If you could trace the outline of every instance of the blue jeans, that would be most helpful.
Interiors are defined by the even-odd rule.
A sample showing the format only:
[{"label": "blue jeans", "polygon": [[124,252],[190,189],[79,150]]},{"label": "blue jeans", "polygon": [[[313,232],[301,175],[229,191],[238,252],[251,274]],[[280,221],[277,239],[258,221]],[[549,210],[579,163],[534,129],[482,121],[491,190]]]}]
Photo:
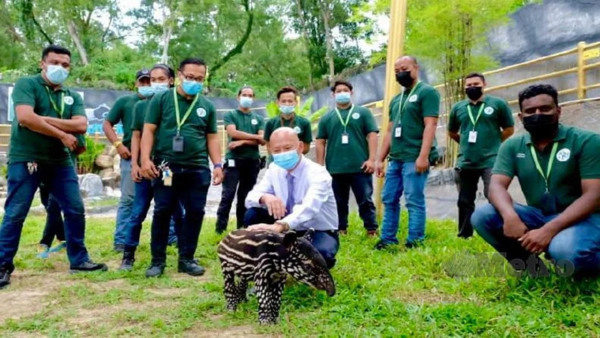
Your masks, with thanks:
[{"label": "blue jeans", "polygon": [[[133,208],[131,216],[126,225],[125,233],[126,233],[125,245],[128,250],[135,250],[139,244],[140,236],[142,228],[142,224],[146,217],[152,201],[154,197],[154,192],[152,188],[152,181],[144,179],[139,182],[135,182],[135,196]],[[174,213],[171,219],[168,243],[170,244],[177,241],[177,234],[180,230],[183,219],[183,209],[180,205],[180,208],[175,209]]]},{"label": "blue jeans", "polygon": [[65,235],[63,218],[59,203],[49,192],[47,188],[42,184],[40,187],[40,198],[46,210],[46,221],[45,226],[40,244],[46,245],[47,247],[51,247],[55,237],[60,241],[65,241]]},{"label": "blue jeans", "polygon": [[44,183],[50,194],[58,201],[60,208],[64,212],[65,235],[67,243],[67,253],[71,266],[81,265],[90,259],[84,243],[85,228],[84,205],[79,193],[78,178],[72,166],[61,166],[38,163],[37,171],[30,174],[26,163],[12,163],[8,165],[8,195],[5,205],[5,213],[0,230],[0,265],[11,271],[14,269],[13,260],[17,252],[22,231],[24,221],[29,211],[34,195],[40,184]]},{"label": "blue jeans", "polygon": [[405,194],[406,206],[409,215],[408,226],[408,234],[407,243],[412,244],[424,240],[425,235],[426,213],[425,188],[427,181],[428,171],[421,174],[417,173],[414,162],[406,163],[395,161],[389,161],[386,173],[386,177],[382,194],[382,200],[384,207],[384,212],[381,233],[381,241],[387,244],[398,244],[397,233],[398,233],[400,217],[400,199],[404,191]]},{"label": "blue jeans", "polygon": [[[574,273],[591,274],[600,273],[600,214],[597,213],[561,231],[551,241],[546,253],[555,261],[562,264],[567,263],[574,269]],[[471,219],[472,224],[479,235],[500,253],[505,255],[506,259],[512,263],[517,259],[526,262],[531,253],[525,250],[517,240],[507,238],[503,233],[503,218],[491,204],[487,204],[476,209]],[[530,229],[538,229],[559,215],[545,216],[539,209],[515,203],[514,207],[516,212],[525,225]]]},{"label": "blue jeans", "polygon": [[211,181],[211,173],[208,168],[200,167],[182,167],[172,164],[169,169],[173,172],[172,186],[165,186],[160,177],[153,181],[155,206],[152,224],[151,247],[153,264],[163,264],[166,260],[166,250],[168,243],[168,232],[170,220],[175,211],[182,205],[185,211],[184,220],[178,236],[179,261],[193,260],[196,250],[205,212],[208,191]]},{"label": "blue jeans", "polygon": [[353,173],[349,174],[332,174],[332,186],[334,193],[337,207],[339,224],[339,230],[347,230],[348,227],[349,201],[350,188],[352,190],[359,208],[359,214],[367,231],[373,231],[377,230],[378,226],[376,219],[376,209],[372,199],[373,191],[373,179],[371,174],[361,173]]},{"label": "blue jeans", "polygon": [[[339,249],[339,239],[337,231],[315,231],[312,242],[313,246],[318,250],[325,260],[329,268],[330,269],[334,267],[336,262],[335,257]],[[268,210],[261,208],[251,208],[247,210],[244,221],[245,226],[263,223],[270,224],[275,224],[275,219],[268,214]],[[303,236],[306,231],[297,231],[299,236]]]},{"label": "blue jeans", "polygon": [[120,245],[125,244],[127,222],[131,216],[133,208],[135,191],[134,182],[131,176],[131,160],[127,160],[121,159],[121,180],[120,184],[121,192],[121,196],[117,212],[115,233],[114,234],[114,245]]}]

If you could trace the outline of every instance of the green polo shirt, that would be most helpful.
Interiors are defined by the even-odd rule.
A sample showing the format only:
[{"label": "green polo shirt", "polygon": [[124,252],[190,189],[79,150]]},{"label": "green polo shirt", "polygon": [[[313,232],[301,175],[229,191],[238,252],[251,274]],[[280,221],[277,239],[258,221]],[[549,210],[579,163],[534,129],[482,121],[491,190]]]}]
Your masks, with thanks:
[{"label": "green polo shirt", "polygon": [[[470,169],[479,169],[492,168],[494,164],[501,142],[502,129],[515,126],[512,111],[506,102],[499,98],[485,94],[483,101],[473,105],[470,100],[465,100],[455,104],[450,113],[447,129],[452,132],[458,132],[460,135],[460,149],[457,164],[457,168]],[[476,143],[469,143],[469,135],[471,131],[477,131]],[[476,122],[474,127],[469,115],[469,106],[473,118]]]},{"label": "green polo shirt", "polygon": [[[156,125],[154,155],[157,159],[164,160],[169,163],[185,166],[209,166],[207,134],[217,134],[217,119],[216,110],[212,102],[200,95],[194,106],[190,107],[194,99],[189,100],[173,90],[169,90],[154,96],[150,102],[146,112],[145,123]],[[177,133],[177,122],[175,104],[175,99],[179,107],[181,121],[187,112],[191,108],[191,113],[181,128],[180,134],[184,139],[184,151],[176,153],[173,150],[173,139]]]},{"label": "green polo shirt", "polygon": [[131,127],[132,132],[134,131],[138,131],[142,132],[147,108],[151,99],[144,99],[146,100],[141,100],[136,103],[133,109],[133,117]]},{"label": "green polo shirt", "polygon": [[[270,119],[265,123],[264,136],[264,140],[268,142],[270,141],[271,134],[277,129],[283,127],[290,127],[294,129],[298,135],[301,142],[307,143],[311,143],[313,139],[312,134],[312,128],[311,124],[309,120],[303,117],[295,115],[295,117],[289,120],[285,120],[280,116],[274,117]],[[272,162],[272,157],[273,156],[269,155],[269,162]]]},{"label": "green polo shirt", "polygon": [[114,125],[121,122],[123,127],[123,143],[129,150],[131,147],[131,138],[132,132],[131,127],[133,119],[133,111],[135,104],[141,100],[141,99],[137,93],[135,94],[127,95],[119,98],[114,104],[105,119]]},{"label": "green polo shirt", "polygon": [[[230,125],[234,125],[238,131],[258,135],[259,131],[264,130],[264,118],[260,115],[252,111],[245,113],[236,109],[225,114],[223,119],[225,128]],[[244,145],[228,151],[226,155],[226,159],[259,159],[260,157],[258,145]],[[228,142],[237,141],[229,137],[228,137]]]},{"label": "green polo shirt", "polygon": [[[437,90],[431,86],[425,83],[419,82],[412,92],[409,90],[395,96],[392,100],[389,107],[390,111],[389,117],[392,124],[392,134],[390,154],[389,159],[404,162],[416,162],[419,156],[421,150],[423,139],[423,135],[425,128],[424,117],[439,117],[440,96]],[[436,148],[438,142],[434,139],[430,155],[430,161],[436,160],[438,156]],[[401,137],[395,137],[395,129],[401,125]],[[400,103],[402,103],[402,112],[400,112]]]},{"label": "green polo shirt", "polygon": [[[370,110],[366,108],[354,105],[353,108],[339,110],[339,117],[335,109],[330,111],[322,117],[318,125],[317,139],[323,139],[327,140],[326,147],[326,166],[330,174],[338,174],[357,173],[362,172],[361,166],[369,157],[369,151],[368,142],[366,136],[371,133],[380,131]],[[344,144],[342,138],[347,134],[347,143]],[[347,119],[348,124],[344,127]]]},{"label": "green polo shirt", "polygon": [[[41,75],[20,78],[14,86],[12,97],[15,107],[23,105],[33,107],[33,112],[40,116],[69,119],[75,116],[86,116],[82,99],[76,91],[63,87],[56,91],[49,87]],[[10,143],[8,156],[10,163],[27,162],[36,162],[69,166],[73,165],[70,152],[59,139],[36,132],[20,125],[16,116],[12,122]],[[64,110],[61,117],[59,112],[64,102]],[[57,109],[53,109],[52,100],[55,104]]]},{"label": "green polo shirt", "polygon": [[[577,199],[582,195],[581,180],[586,179],[600,179],[600,135],[592,132],[568,126],[560,125],[558,133],[554,140],[558,145],[549,180],[549,193],[557,199],[557,212],[562,212]],[[546,189],[545,181],[537,169],[530,148],[532,144],[529,133],[514,136],[504,142],[500,150],[492,173],[518,178],[528,205],[540,209],[544,210],[543,199]],[[542,170],[546,173],[553,145],[549,143],[542,152],[536,150]]]}]

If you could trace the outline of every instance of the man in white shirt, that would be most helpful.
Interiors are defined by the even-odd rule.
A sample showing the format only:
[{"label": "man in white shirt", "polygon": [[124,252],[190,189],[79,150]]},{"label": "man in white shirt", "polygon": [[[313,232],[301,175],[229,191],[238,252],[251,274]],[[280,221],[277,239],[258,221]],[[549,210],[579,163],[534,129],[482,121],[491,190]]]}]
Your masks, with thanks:
[{"label": "man in white shirt", "polygon": [[273,155],[274,164],[270,166],[262,180],[258,183],[248,195],[245,203],[247,210],[244,223],[251,231],[264,231],[283,232],[294,229],[300,236],[311,227],[315,230],[312,243],[324,258],[330,269],[336,264],[335,256],[339,248],[337,207],[332,187],[332,178],[325,168],[303,156],[304,145],[299,139],[294,129],[287,127],[282,127],[273,132],[270,139],[270,149]]}]

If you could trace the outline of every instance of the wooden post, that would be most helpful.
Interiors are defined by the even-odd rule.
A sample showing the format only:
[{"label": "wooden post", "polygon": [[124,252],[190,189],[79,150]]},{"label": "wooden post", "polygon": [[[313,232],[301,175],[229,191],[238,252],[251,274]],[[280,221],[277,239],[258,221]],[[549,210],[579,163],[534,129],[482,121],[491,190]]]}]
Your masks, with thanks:
[{"label": "wooden post", "polygon": [[[380,137],[379,138],[379,149],[381,147],[383,140],[388,128],[389,114],[389,104],[392,99],[400,90],[398,83],[396,82],[394,68],[395,62],[403,53],[406,28],[407,4],[407,0],[391,0],[390,23],[389,36],[386,65],[385,93],[384,98]],[[382,191],[384,179],[377,179],[377,186],[376,203],[377,217],[378,221],[381,221],[383,211],[382,202]],[[387,161],[383,166],[387,168]]]},{"label": "wooden post", "polygon": [[586,45],[585,42],[579,42],[578,46],[578,50],[577,77],[577,99],[581,100],[586,98],[586,87],[585,68],[585,64],[584,53]]}]

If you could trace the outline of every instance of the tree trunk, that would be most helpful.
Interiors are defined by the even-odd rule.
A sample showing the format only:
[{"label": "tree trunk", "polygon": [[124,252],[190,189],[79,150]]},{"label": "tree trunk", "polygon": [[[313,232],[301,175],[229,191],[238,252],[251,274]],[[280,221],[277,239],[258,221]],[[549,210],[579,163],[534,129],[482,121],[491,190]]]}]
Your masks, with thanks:
[{"label": "tree trunk", "polygon": [[321,0],[321,10],[324,23],[325,32],[326,40],[326,58],[328,59],[329,67],[329,73],[328,82],[330,86],[333,83],[335,75],[335,66],[333,52],[333,46],[331,29],[329,24],[331,11],[330,12],[329,4],[328,0]]},{"label": "tree trunk", "polygon": [[302,0],[296,0],[298,15],[301,25],[302,30],[302,34],[304,39],[306,51],[306,56],[308,60],[309,68],[309,80],[311,92],[315,90],[313,78],[313,72],[314,68],[310,59],[310,38],[309,36],[305,18],[304,17],[304,13],[302,4]]},{"label": "tree trunk", "polygon": [[86,50],[81,41],[79,35],[78,37],[77,29],[73,20],[69,20],[67,27],[69,33],[80,55],[81,61],[83,65],[88,65],[89,63]]},{"label": "tree trunk", "polygon": [[161,63],[166,64],[168,64],[168,58],[169,60],[168,54],[169,44],[173,29],[171,25],[167,22],[163,27],[163,38],[162,36],[163,44],[163,50],[161,58]]}]

